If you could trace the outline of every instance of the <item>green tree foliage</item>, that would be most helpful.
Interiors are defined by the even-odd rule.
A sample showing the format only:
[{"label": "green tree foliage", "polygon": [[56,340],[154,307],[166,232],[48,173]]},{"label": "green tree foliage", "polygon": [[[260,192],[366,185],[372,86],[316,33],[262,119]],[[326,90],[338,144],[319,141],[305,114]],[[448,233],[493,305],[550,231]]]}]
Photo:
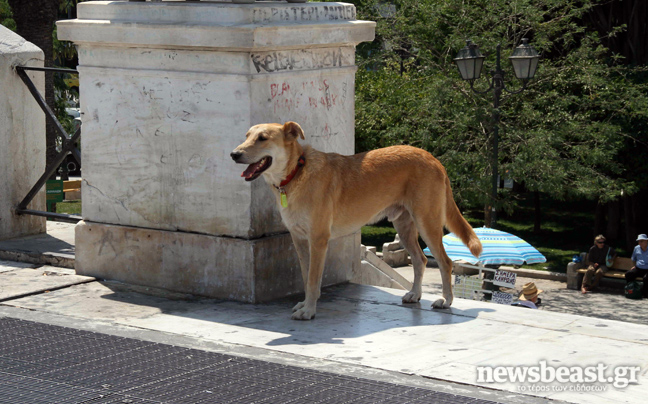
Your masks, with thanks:
[{"label": "green tree foliage", "polygon": [[16,31],[16,26],[15,22],[12,18],[11,10],[8,4],[7,0],[0,0],[0,25],[2,25],[13,31]]},{"label": "green tree foliage", "polygon": [[[467,83],[462,81],[452,60],[468,39],[472,39],[487,57],[481,79],[474,86],[486,90],[488,73],[494,66],[496,45],[502,43],[502,62],[508,87],[520,88],[507,58],[525,36],[543,56],[536,77],[523,93],[515,95],[504,93],[501,102],[500,146],[499,165],[502,175],[524,185],[528,190],[549,193],[556,199],[584,197],[606,201],[637,190],[639,175],[629,174],[629,151],[646,165],[648,109],[648,90],[645,67],[631,66],[603,45],[604,40],[623,32],[625,26],[615,27],[603,33],[587,26],[587,17],[602,0],[472,0],[456,1],[434,0],[398,0],[392,6],[370,0],[354,1],[358,10],[358,18],[377,21],[376,42],[359,47],[356,87],[356,134],[358,151],[396,144],[410,144],[430,150],[446,166],[458,201],[465,207],[481,207],[489,200],[490,176],[492,95],[474,95]],[[500,208],[511,210],[514,206],[513,194],[500,190]]]}]

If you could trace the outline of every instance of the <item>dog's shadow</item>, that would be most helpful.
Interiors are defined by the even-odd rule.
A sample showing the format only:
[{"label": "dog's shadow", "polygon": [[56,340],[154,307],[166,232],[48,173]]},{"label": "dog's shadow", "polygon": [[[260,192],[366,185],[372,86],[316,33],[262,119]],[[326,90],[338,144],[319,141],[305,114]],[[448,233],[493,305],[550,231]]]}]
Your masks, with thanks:
[{"label": "dog's shadow", "polygon": [[[344,284],[323,289],[315,319],[309,322],[293,321],[286,316],[287,320],[280,322],[288,327],[280,330],[291,334],[267,342],[268,346],[294,345],[343,344],[350,338],[364,338],[367,343],[372,343],[372,336],[383,338],[390,334],[413,335],[421,332],[424,327],[427,331],[446,325],[458,324],[474,320],[481,313],[495,311],[489,308],[461,309],[454,307],[439,310],[430,308],[435,295],[425,295],[420,302],[413,304],[402,304],[399,295],[374,287],[351,284]],[[289,299],[282,299],[271,304],[290,308],[291,304],[299,302],[299,297]]]},{"label": "dog's shadow", "polygon": [[[415,304],[402,304],[401,291],[354,284],[346,284],[323,288],[316,317],[310,321],[296,321],[291,319],[291,308],[304,297],[294,296],[265,303],[253,304],[194,297],[146,288],[110,282],[101,282],[111,290],[102,296],[106,300],[149,308],[149,312],[166,316],[178,317],[177,326],[183,327],[185,323],[190,334],[193,326],[200,328],[200,332],[212,333],[219,338],[218,332],[236,336],[237,342],[245,344],[247,340],[254,340],[254,345],[278,346],[295,345],[344,344],[347,339],[362,338],[369,343],[374,338],[384,338],[386,333],[407,334],[426,334],[431,330],[441,330],[440,326],[454,325],[474,320],[480,313],[495,311],[489,308],[469,309],[452,308],[439,310],[431,308],[432,301],[438,296],[425,294],[422,300]],[[214,323],[213,327],[204,325],[209,322]]]}]

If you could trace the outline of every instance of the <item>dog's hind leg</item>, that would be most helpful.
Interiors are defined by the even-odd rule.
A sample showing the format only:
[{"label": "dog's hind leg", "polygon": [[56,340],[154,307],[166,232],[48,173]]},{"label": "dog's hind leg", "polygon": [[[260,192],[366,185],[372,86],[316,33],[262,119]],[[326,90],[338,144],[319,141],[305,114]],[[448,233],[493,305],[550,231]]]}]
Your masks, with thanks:
[{"label": "dog's hind leg", "polygon": [[442,292],[443,298],[436,300],[432,305],[433,308],[449,308],[453,301],[453,295],[451,275],[452,273],[452,262],[446,253],[442,243],[443,231],[440,218],[423,216],[417,223],[423,239],[431,251],[439,266],[442,280]]},{"label": "dog's hind leg", "polygon": [[410,214],[407,210],[403,209],[400,215],[395,218],[390,218],[400,237],[400,241],[411,256],[414,273],[414,278],[412,290],[402,297],[403,303],[415,303],[420,300],[422,292],[422,279],[427,263],[427,259],[422,251],[418,242],[418,232],[415,224]]}]

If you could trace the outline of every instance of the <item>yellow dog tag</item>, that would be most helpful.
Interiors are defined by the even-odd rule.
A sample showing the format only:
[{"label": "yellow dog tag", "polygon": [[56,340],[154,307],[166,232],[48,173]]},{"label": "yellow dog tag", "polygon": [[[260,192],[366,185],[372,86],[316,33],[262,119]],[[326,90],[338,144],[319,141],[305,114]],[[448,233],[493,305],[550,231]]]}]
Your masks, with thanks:
[{"label": "yellow dog tag", "polygon": [[281,204],[281,205],[283,208],[287,208],[288,205],[287,200],[287,195],[285,192],[281,192],[280,196]]}]

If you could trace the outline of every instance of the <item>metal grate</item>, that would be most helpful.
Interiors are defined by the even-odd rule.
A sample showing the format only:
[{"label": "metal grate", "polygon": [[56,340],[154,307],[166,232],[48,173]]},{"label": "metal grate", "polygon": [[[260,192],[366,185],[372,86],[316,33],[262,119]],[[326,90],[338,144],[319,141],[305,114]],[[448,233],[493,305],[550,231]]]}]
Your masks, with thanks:
[{"label": "metal grate", "polygon": [[429,390],[375,381],[262,361],[138,340],[9,318],[0,318],[0,403],[15,404],[31,403],[56,404],[77,403],[107,404],[208,403],[283,404],[366,403],[377,404],[404,403],[457,403],[488,404],[493,402]]}]

